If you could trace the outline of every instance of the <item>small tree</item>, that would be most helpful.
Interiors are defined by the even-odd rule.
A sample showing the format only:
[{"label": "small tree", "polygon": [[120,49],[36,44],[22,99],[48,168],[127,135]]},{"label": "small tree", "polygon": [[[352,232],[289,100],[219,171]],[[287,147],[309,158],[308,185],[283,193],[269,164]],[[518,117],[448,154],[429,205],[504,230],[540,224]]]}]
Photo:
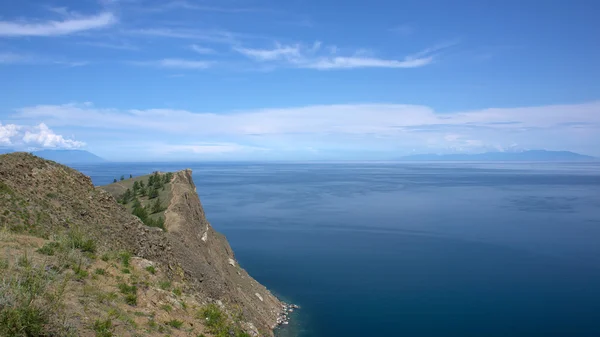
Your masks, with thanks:
[{"label": "small tree", "polygon": [[125,180],[125,178],[123,174],[120,178],[121,181]]},{"label": "small tree", "polygon": [[135,181],[132,188],[133,188],[133,194],[136,195],[137,195],[137,193],[140,187],[138,181]]},{"label": "small tree", "polygon": [[129,177],[130,179],[133,178],[132,174],[130,174]]},{"label": "small tree", "polygon": [[159,196],[159,192],[158,189],[149,187],[149,192],[148,194],[150,199],[153,199],[158,197]]},{"label": "small tree", "polygon": [[113,183],[116,183],[117,181],[116,177],[115,179],[114,177]]},{"label": "small tree", "polygon": [[158,196],[152,205],[151,212],[153,214],[161,212],[163,209],[162,207],[160,198]]}]

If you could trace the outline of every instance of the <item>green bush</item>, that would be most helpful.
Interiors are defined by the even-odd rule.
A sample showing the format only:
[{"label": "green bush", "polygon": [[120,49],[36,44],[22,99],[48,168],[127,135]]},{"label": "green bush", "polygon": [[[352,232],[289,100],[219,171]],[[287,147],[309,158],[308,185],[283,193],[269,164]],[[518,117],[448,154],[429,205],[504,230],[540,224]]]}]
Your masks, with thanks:
[{"label": "green bush", "polygon": [[171,287],[171,282],[168,280],[161,280],[163,281],[159,281],[158,285],[160,289],[165,290],[169,290]]},{"label": "green bush", "polygon": [[93,330],[95,331],[95,336],[98,337],[111,337],[113,336],[112,329],[112,323],[111,319],[106,319],[108,320],[99,321],[101,320],[96,320],[93,326]]},{"label": "green bush", "polygon": [[123,267],[130,267],[130,262],[132,255],[130,252],[124,251],[120,253],[119,254],[119,258]]},{"label": "green bush", "polygon": [[183,326],[183,322],[178,320],[174,320],[176,319],[166,322],[167,325],[177,329],[181,328]]},{"label": "green bush", "polygon": [[130,305],[134,306],[137,305],[137,287],[133,285],[128,285],[124,283],[120,283],[119,282],[118,287],[121,293],[124,294],[125,302]]},{"label": "green bush", "polygon": [[7,264],[5,268],[0,269],[0,319],[0,336],[7,337],[36,336],[63,336],[72,335],[58,318],[61,314],[62,300],[62,292],[67,282],[58,282],[56,274],[46,272],[43,267],[36,266],[26,257],[20,257],[17,264],[12,266]]},{"label": "green bush", "polygon": [[79,229],[73,229],[68,232],[67,237],[67,244],[70,248],[75,249],[79,249],[84,252],[95,253],[97,248],[95,240],[86,237],[84,233]]},{"label": "green bush", "polygon": [[126,294],[125,297],[125,301],[128,305],[135,306],[137,305],[137,294]]},{"label": "green bush", "polygon": [[56,242],[49,242],[45,244],[42,247],[37,250],[38,253],[50,256],[53,256],[58,249],[59,251],[60,245],[60,243]]}]

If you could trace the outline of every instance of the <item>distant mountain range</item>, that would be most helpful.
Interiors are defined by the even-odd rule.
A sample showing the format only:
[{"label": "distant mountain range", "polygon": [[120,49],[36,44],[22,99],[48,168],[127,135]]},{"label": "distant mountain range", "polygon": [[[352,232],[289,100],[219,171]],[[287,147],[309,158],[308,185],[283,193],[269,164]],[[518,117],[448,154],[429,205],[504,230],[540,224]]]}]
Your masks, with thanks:
[{"label": "distant mountain range", "polygon": [[568,151],[529,150],[520,152],[490,152],[475,154],[420,154],[401,157],[398,160],[413,161],[587,161],[600,160],[597,158]]},{"label": "distant mountain range", "polygon": [[[37,156],[45,159],[50,160],[63,164],[99,163],[107,161],[106,160],[90,152],[83,150],[42,150],[38,151],[31,151],[30,153]],[[0,149],[0,154],[15,152],[17,152],[12,149]]]}]

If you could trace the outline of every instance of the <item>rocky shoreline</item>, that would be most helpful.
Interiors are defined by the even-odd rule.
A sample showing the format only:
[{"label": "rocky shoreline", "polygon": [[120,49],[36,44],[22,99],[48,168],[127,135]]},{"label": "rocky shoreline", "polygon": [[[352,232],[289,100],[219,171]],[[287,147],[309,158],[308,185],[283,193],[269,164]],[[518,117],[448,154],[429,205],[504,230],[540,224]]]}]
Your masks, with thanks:
[{"label": "rocky shoreline", "polygon": [[277,324],[276,326],[288,325],[290,319],[289,315],[295,311],[296,310],[301,308],[297,305],[293,304],[282,303],[282,309],[277,318]]}]

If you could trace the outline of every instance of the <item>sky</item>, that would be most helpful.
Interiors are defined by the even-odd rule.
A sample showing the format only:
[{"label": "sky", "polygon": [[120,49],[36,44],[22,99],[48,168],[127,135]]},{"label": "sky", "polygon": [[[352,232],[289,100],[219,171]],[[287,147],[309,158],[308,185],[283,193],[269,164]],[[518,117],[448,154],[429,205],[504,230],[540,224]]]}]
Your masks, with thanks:
[{"label": "sky", "polygon": [[568,150],[600,157],[600,1],[521,0],[493,1],[465,0],[373,1],[293,0],[22,0],[0,2],[0,147],[21,150],[46,149],[84,149],[113,161],[224,160],[386,160],[417,153],[471,153],[533,149]]}]

